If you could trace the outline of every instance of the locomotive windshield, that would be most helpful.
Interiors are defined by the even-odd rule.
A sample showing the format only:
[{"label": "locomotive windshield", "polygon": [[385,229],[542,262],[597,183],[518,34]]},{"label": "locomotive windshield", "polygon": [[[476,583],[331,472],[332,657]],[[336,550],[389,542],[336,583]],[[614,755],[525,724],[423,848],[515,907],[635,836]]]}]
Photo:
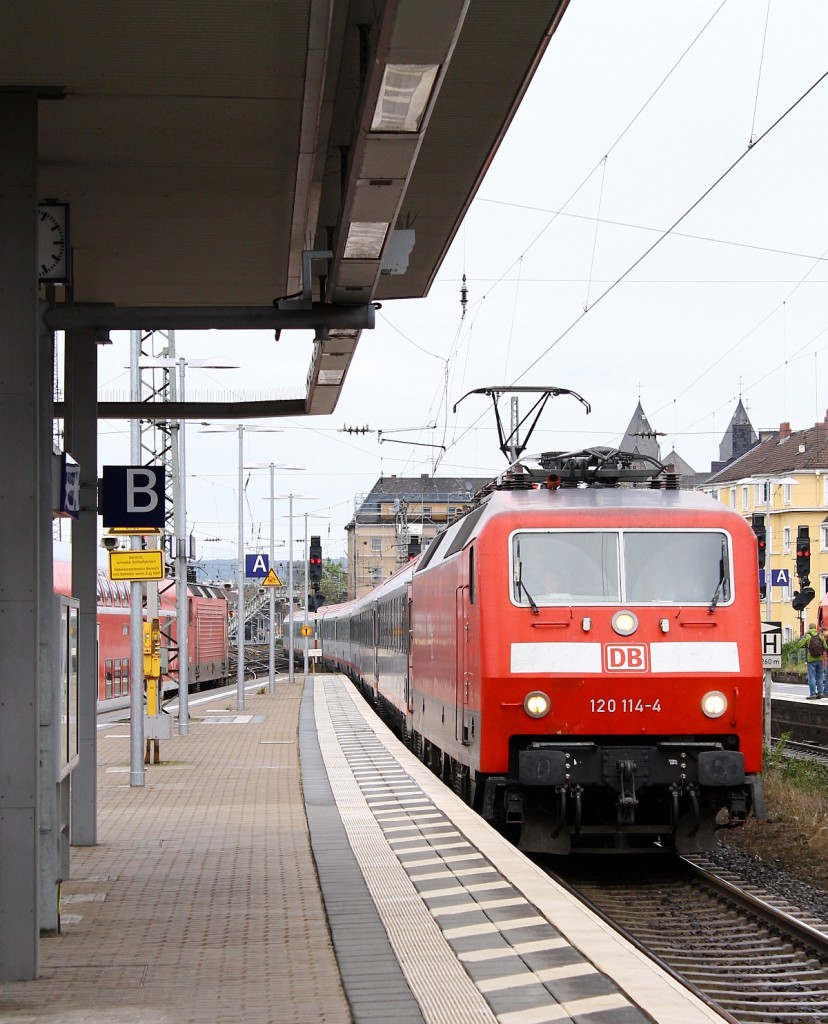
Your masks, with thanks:
[{"label": "locomotive windshield", "polygon": [[731,584],[727,536],[717,531],[674,531],[526,531],[514,535],[512,543],[512,596],[515,603],[529,606],[612,603],[643,604],[708,604],[731,599]]}]

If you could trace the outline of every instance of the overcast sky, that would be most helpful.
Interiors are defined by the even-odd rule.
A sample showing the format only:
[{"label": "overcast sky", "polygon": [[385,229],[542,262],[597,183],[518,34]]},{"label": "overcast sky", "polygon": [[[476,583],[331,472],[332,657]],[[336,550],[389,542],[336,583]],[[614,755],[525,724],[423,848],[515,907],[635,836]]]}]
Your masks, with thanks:
[{"label": "overcast sky", "polygon": [[[272,422],[282,433],[245,432],[245,462],[302,464],[308,471],[277,474],[275,492],[312,495],[294,503],[294,534],[320,533],[325,555],[341,556],[356,496],[367,493],[379,476],[432,474],[488,477],[508,464],[499,452],[489,398],[471,396],[453,413],[454,403],[473,388],[511,384],[570,387],[592,404],[591,415],[565,396],[549,403],[528,451],[571,449],[619,442],[640,399],[665,455],[674,447],[698,472],[708,468],[741,395],[755,428],[806,428],[826,414],[828,216],[828,71],[828,4],[823,0],[628,0],[573,0],[427,299],[384,303],[375,330],[364,332],[333,416]],[[193,359],[232,355],[240,370],[187,370],[187,396],[221,399],[302,396],[311,356],[311,335],[285,331],[277,343],[270,332],[177,332],[177,355]],[[188,518],[201,558],[233,558],[237,551],[238,443],[236,434],[206,435],[189,425],[187,461]],[[267,549],[269,538],[268,470],[249,470],[245,491],[245,550]],[[99,385],[108,395],[128,389],[128,334],[100,353]],[[129,463],[128,424],[101,422],[101,464]],[[276,544],[288,537],[287,500],[276,502]],[[459,285],[466,274],[469,302],[463,318]],[[341,431],[367,425],[366,435]]]}]

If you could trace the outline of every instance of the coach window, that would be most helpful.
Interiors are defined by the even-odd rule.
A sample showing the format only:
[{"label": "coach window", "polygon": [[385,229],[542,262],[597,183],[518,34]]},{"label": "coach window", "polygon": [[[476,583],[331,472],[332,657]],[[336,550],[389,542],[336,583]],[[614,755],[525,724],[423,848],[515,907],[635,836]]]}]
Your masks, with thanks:
[{"label": "coach window", "polygon": [[112,698],[113,676],[113,663],[111,659],[107,659],[105,662],[105,698]]},{"label": "coach window", "polygon": [[113,696],[121,696],[121,659],[114,659],[114,679]]}]

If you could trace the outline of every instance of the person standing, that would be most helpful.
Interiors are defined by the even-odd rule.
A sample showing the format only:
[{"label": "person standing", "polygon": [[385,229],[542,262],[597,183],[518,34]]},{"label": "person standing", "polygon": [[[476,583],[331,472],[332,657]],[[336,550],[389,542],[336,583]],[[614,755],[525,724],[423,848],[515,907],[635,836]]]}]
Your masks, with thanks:
[{"label": "person standing", "polygon": [[805,647],[806,653],[806,663],[809,691],[808,700],[817,700],[828,696],[825,686],[824,663],[823,659],[828,649],[825,638],[820,630],[814,622],[798,642],[797,647]]}]

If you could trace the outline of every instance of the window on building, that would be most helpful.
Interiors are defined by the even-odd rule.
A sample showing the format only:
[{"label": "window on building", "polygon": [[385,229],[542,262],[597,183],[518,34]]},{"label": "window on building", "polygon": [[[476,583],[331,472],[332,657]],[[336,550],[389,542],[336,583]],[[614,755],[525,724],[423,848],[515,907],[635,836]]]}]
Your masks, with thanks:
[{"label": "window on building", "polygon": [[760,503],[764,503],[765,499],[764,488],[764,484],[754,484],[754,505],[759,505]]},{"label": "window on building", "polygon": [[730,490],[730,496],[729,494],[730,502],[730,508],[735,510],[736,506],[736,487],[732,487]]},{"label": "window on building", "polygon": [[374,536],[376,537],[371,537],[370,541],[371,551],[381,551],[383,546],[382,537],[378,537]]},{"label": "window on building", "polygon": [[785,505],[791,505],[792,501],[792,484],[786,482],[783,486],[783,500]]},{"label": "window on building", "polygon": [[820,525],[820,550],[824,551],[828,550],[828,524],[824,523]]},{"label": "window on building", "polygon": [[821,574],[819,580],[819,593],[821,597],[825,597],[828,592],[828,575],[825,574]]},{"label": "window on building", "polygon": [[791,553],[791,529],[788,525],[783,528],[783,554],[788,555]]},{"label": "window on building", "polygon": [[742,488],[742,507],[743,511],[747,511],[749,508],[749,487],[745,484]]},{"label": "window on building", "polygon": [[432,518],[433,514],[432,506],[427,506],[423,505],[421,510],[422,518],[427,519]]}]

